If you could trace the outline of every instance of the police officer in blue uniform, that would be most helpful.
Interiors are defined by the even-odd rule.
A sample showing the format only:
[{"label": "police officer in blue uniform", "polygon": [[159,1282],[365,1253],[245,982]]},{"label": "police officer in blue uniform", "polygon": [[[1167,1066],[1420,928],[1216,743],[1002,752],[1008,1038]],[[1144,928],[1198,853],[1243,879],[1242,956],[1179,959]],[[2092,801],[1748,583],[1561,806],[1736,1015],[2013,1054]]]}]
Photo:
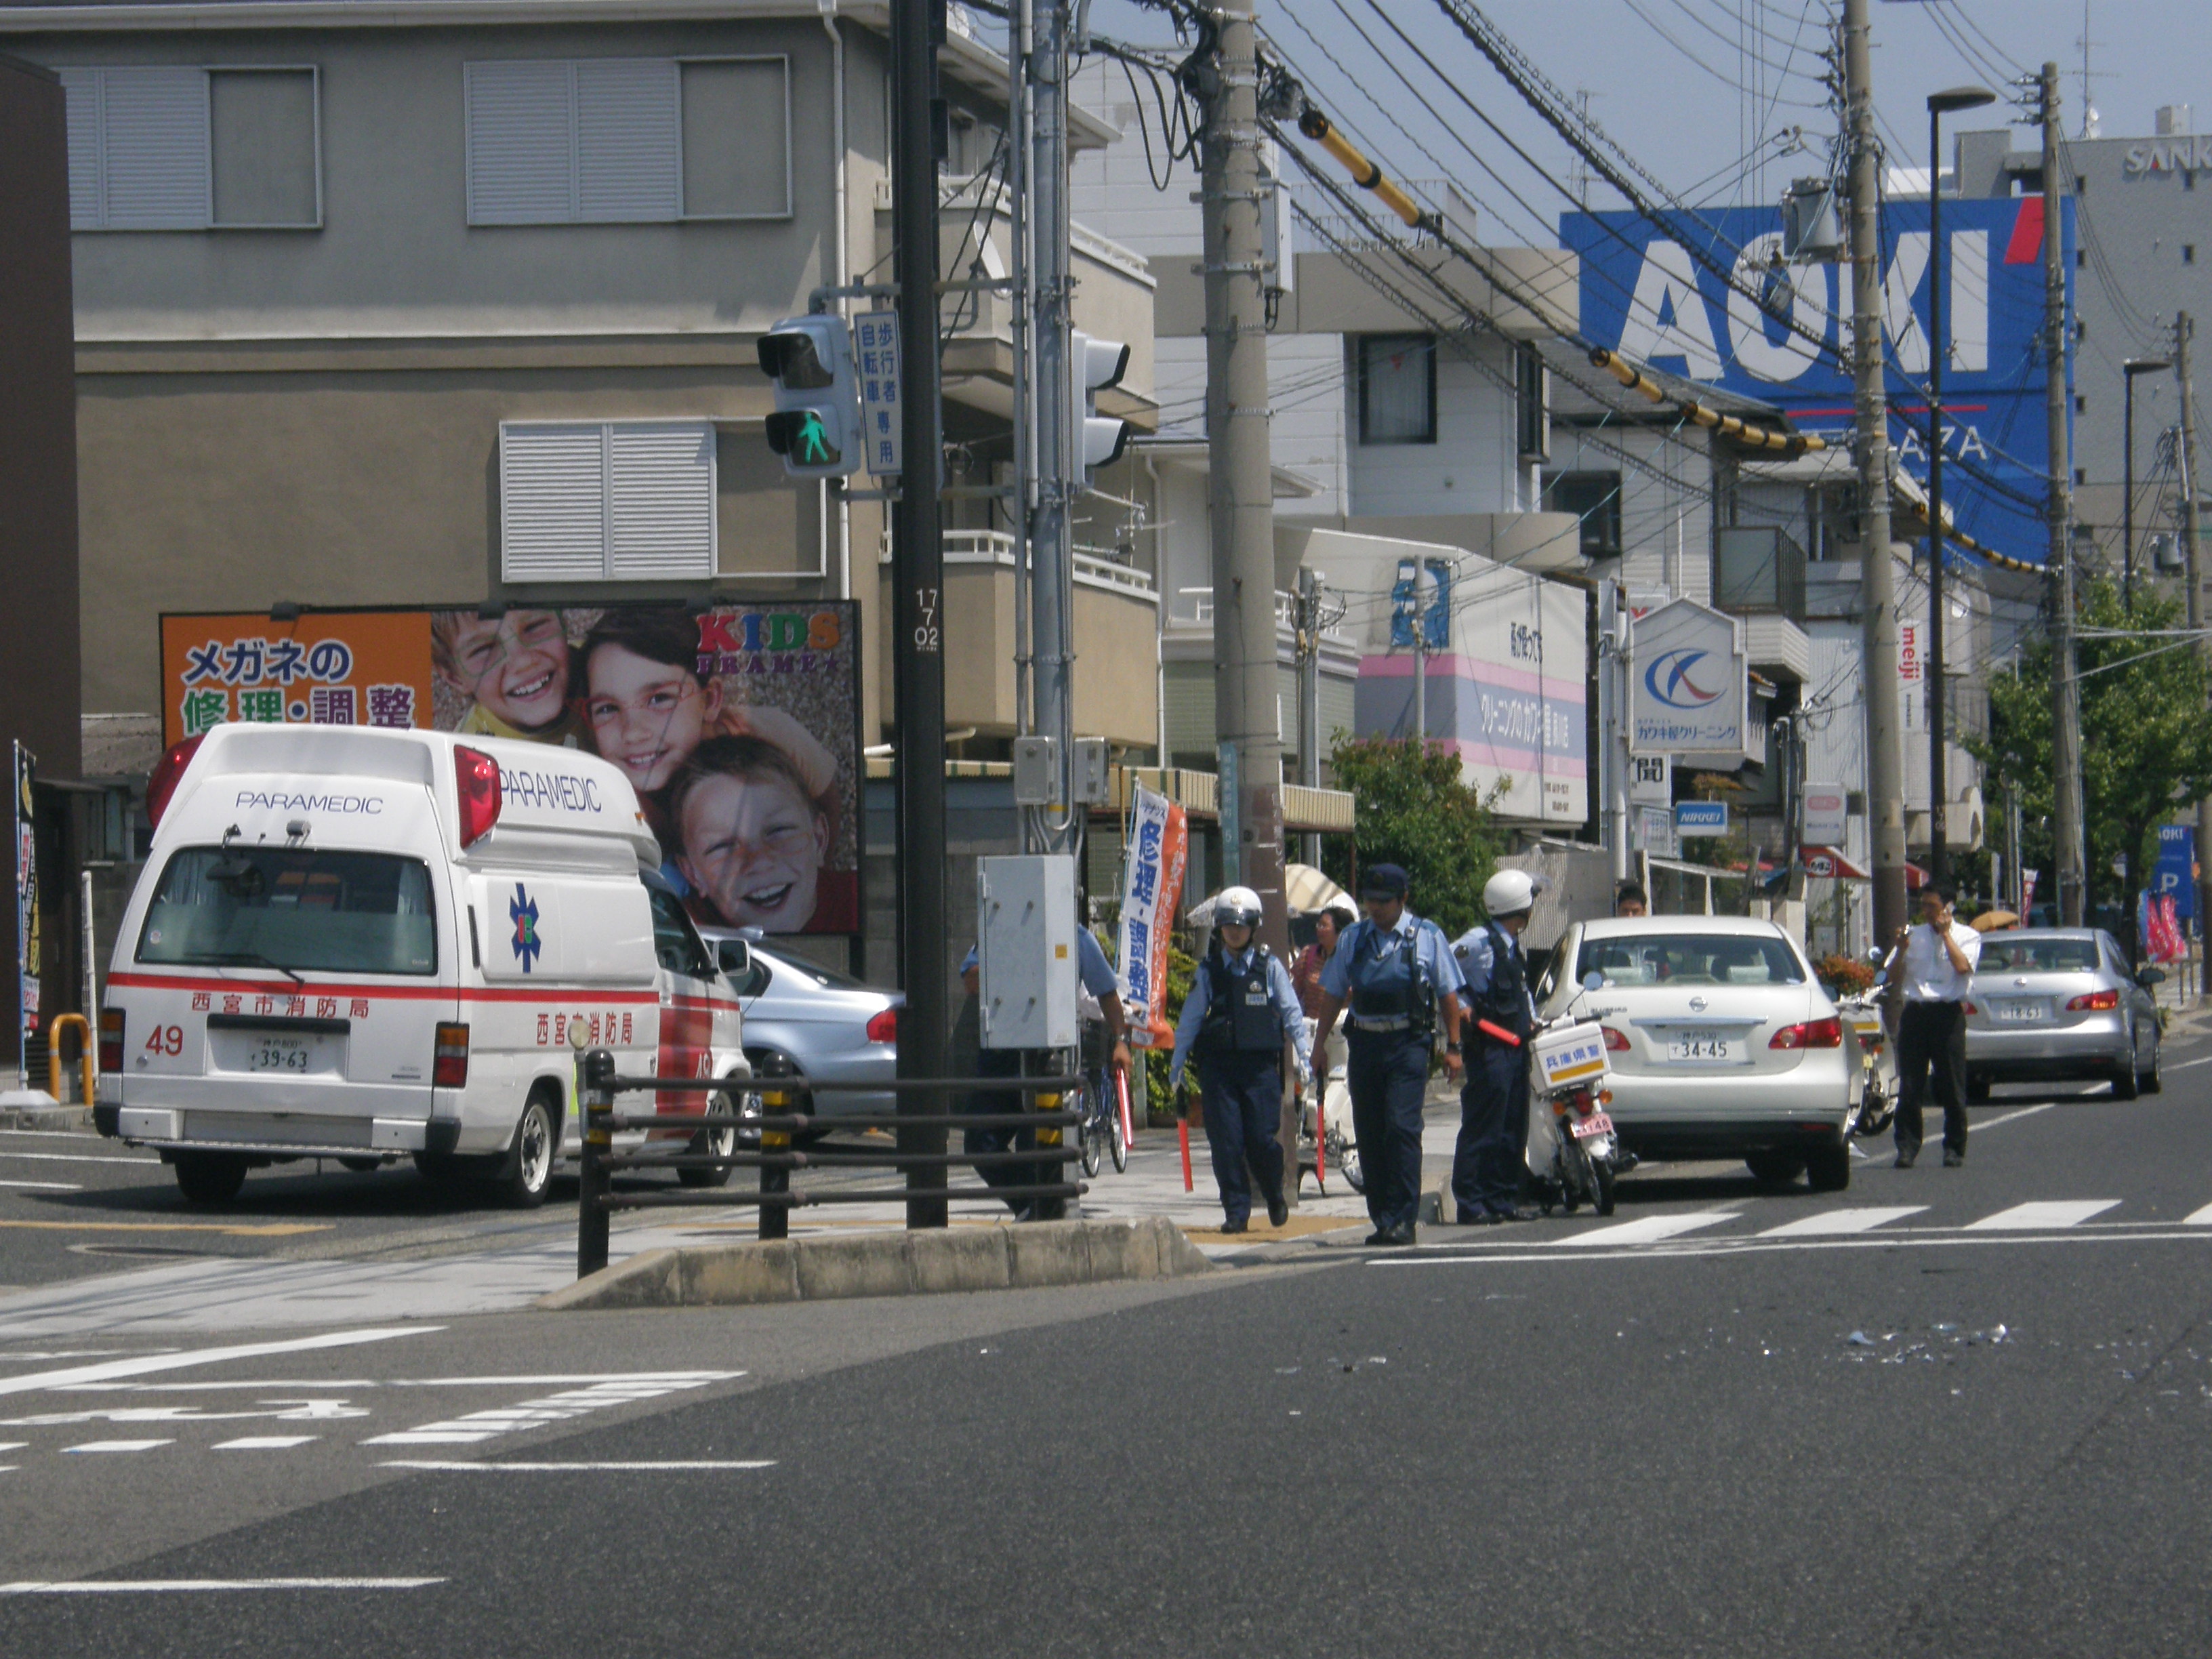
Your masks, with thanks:
[{"label": "police officer in blue uniform", "polygon": [[1519,1200],[1527,1141],[1530,1036],[1537,1021],[1519,939],[1529,920],[1534,896],[1533,879],[1523,872],[1504,868],[1486,883],[1483,897],[1488,919],[1453,945],[1464,981],[1465,1078],[1461,1127],[1455,1146],[1450,1183],[1461,1224],[1494,1224],[1527,1219]]},{"label": "police officer in blue uniform", "polygon": [[1447,1035],[1446,1070],[1455,1077],[1461,1069],[1461,975],[1442,931],[1407,908],[1407,875],[1401,866],[1382,863],[1368,869],[1359,884],[1364,917],[1344,933],[1320,977],[1322,1000],[1312,1037],[1311,1067],[1318,1089],[1325,1081],[1328,1063],[1326,1043],[1340,1012],[1349,1004],[1347,1080],[1373,1232],[1370,1245],[1412,1245],[1420,1189],[1423,1103],[1436,1026],[1440,1019]]},{"label": "police officer in blue uniform", "polygon": [[1251,1176],[1256,1174],[1272,1224],[1281,1228],[1289,1216],[1284,1191],[1285,1157],[1279,1140],[1283,1049],[1286,1038],[1303,1054],[1307,1027],[1289,972],[1253,935],[1262,915],[1259,896],[1249,887],[1231,886],[1217,896],[1212,912],[1215,937],[1182,1006],[1170,1063],[1170,1087],[1179,1090],[1188,1059],[1195,1048],[1201,1077],[1204,1125],[1224,1215],[1224,1233],[1245,1232],[1252,1205]]},{"label": "police officer in blue uniform", "polygon": [[[1118,976],[1095,937],[1084,926],[1076,928],[1076,959],[1081,990],[1099,1002],[1110,1045],[1110,1071],[1126,1075],[1132,1063],[1126,1015],[1118,994]],[[1015,1163],[979,1164],[977,1173],[993,1188],[1058,1183],[1064,1176],[1064,1166],[1049,1163],[1030,1164]],[[963,1132],[963,1151],[971,1155],[990,1155],[1036,1147],[1035,1130],[1001,1128],[970,1128]],[[1023,1050],[979,1048],[976,1073],[982,1078],[1019,1078],[1022,1074]],[[1024,1111],[1030,1097],[1017,1091],[980,1091],[970,1097],[970,1109],[981,1114],[1011,1114]],[[1056,1218],[1045,1212],[1062,1201],[1051,1200],[1045,1205],[1024,1196],[1004,1200],[1018,1221]],[[963,985],[971,997],[980,995],[980,947],[971,945],[959,967]]]}]

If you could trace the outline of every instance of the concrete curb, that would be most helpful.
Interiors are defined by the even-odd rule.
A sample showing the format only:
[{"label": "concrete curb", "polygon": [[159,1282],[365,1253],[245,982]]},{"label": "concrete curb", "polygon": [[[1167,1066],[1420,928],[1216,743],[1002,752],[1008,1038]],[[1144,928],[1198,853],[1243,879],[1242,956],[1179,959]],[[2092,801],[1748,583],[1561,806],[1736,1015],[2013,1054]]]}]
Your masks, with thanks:
[{"label": "concrete curb", "polygon": [[720,1306],[1066,1285],[1182,1276],[1211,1271],[1213,1264],[1170,1220],[1152,1217],[1138,1220],[1086,1220],[965,1230],[940,1230],[669,1248],[647,1251],[538,1299],[533,1307],[550,1311],[670,1306]]}]

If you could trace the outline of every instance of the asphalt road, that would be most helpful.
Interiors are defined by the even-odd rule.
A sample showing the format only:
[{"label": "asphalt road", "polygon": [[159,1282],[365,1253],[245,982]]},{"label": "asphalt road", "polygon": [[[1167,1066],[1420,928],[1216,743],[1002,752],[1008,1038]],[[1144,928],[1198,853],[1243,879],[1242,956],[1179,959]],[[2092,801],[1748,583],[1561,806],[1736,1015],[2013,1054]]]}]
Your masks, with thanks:
[{"label": "asphalt road", "polygon": [[1650,1173],[1626,1185],[1619,1215],[1431,1235],[1417,1253],[1336,1250],[1164,1285],[753,1310],[495,1318],[330,1332],[343,1346],[210,1355],[216,1343],[102,1340],[0,1348],[0,1578],[34,1584],[0,1596],[0,1650],[13,1653],[1327,1653],[1942,1655],[2203,1654],[2212,1639],[2212,1045],[2172,1047],[2165,1095],[2133,1103],[2008,1095],[1980,1110],[1966,1167],[1860,1165],[1846,1194],[1766,1190],[1736,1175]]}]

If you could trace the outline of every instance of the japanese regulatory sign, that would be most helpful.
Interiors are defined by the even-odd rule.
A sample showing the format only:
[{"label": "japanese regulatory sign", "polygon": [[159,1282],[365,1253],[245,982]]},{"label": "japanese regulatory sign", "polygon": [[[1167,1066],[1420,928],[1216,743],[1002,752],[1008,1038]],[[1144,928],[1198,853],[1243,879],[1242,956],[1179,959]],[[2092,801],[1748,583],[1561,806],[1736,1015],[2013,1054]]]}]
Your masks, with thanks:
[{"label": "japanese regulatory sign", "polygon": [[891,311],[862,313],[855,320],[855,356],[861,395],[866,471],[875,477],[901,473],[901,383],[896,312]]}]

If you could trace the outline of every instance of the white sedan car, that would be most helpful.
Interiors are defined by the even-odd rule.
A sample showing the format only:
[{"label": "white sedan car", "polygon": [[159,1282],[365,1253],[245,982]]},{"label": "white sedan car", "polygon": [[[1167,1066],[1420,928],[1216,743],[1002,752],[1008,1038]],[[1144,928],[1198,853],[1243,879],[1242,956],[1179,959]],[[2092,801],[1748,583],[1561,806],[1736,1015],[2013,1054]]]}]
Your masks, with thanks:
[{"label": "white sedan car", "polygon": [[1797,946],[1778,927],[1761,920],[1716,916],[1651,916],[1590,921],[1571,927],[1536,994],[1546,1018],[1572,1012],[1601,1024],[1612,1066],[1612,1113],[1623,1148],[1641,1157],[1670,1161],[1741,1157],[1761,1180],[1787,1182],[1803,1171],[1815,1191],[1846,1188],[1856,1041]]}]

